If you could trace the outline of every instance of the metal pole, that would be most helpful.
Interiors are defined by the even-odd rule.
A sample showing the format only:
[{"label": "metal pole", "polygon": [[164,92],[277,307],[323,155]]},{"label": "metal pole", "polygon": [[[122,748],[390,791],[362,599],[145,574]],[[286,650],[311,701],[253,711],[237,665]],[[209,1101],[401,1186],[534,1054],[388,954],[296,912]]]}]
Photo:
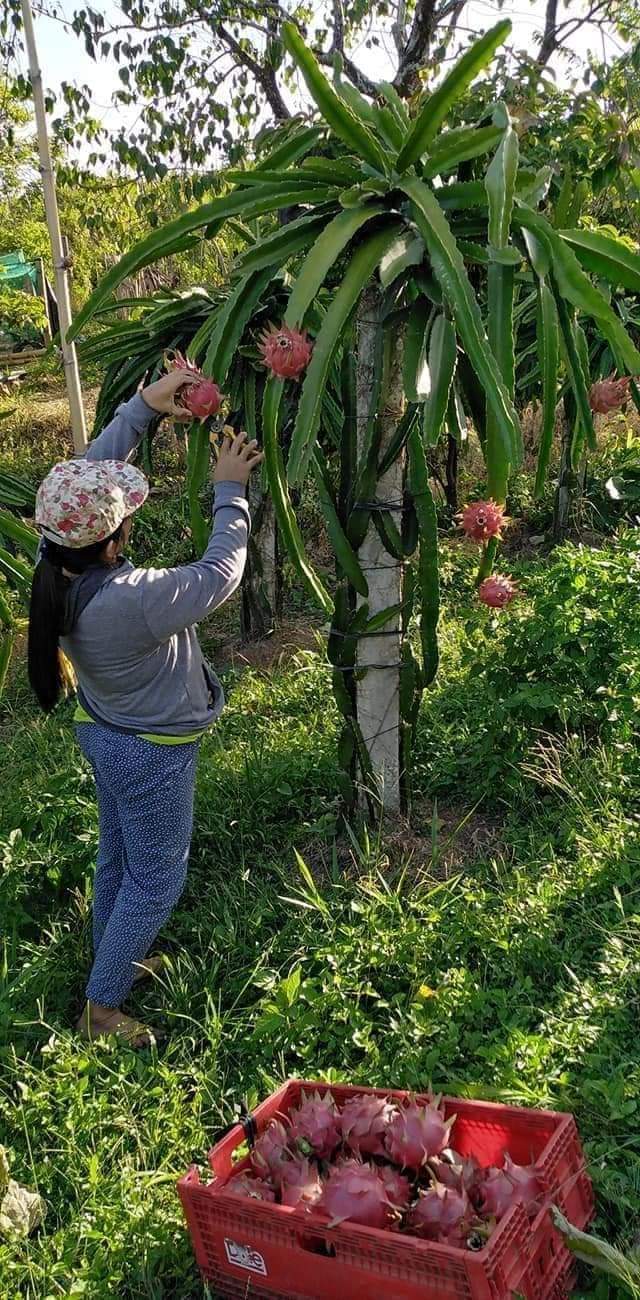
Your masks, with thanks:
[{"label": "metal pole", "polygon": [[42,174],[45,210],[52,251],[65,379],[69,403],[74,450],[81,454],[87,447],[86,426],[75,346],[67,341],[67,334],[72,322],[68,277],[68,269],[62,241],[56,195],[55,177],[49,145],[41,71],[39,66],[30,0],[21,0],[23,22],[35,111],[41,174]]}]

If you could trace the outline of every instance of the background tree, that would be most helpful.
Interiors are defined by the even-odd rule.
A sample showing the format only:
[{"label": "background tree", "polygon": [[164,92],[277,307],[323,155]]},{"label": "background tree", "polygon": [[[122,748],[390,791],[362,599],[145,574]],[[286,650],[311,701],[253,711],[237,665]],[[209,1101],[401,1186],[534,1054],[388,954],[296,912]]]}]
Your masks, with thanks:
[{"label": "background tree", "polygon": [[[120,82],[113,103],[125,113],[135,105],[135,123],[125,121],[109,139],[92,117],[90,88],[69,82],[62,87],[65,110],[57,125],[66,141],[82,138],[91,145],[93,161],[105,163],[109,156],[149,178],[181,164],[209,171],[212,158],[238,160],[251,142],[258,124],[287,121],[300,105],[294,66],[280,37],[283,20],[293,20],[322,65],[331,67],[338,57],[349,84],[371,96],[376,89],[367,67],[371,51],[388,51],[389,77],[402,99],[417,94],[425,78],[437,78],[466,37],[463,0],[323,0],[313,7],[292,0],[183,0],[120,0],[113,20],[96,8],[78,7],[69,22],[91,57],[115,62]],[[535,94],[551,63],[560,67],[577,81],[584,69],[571,53],[571,40],[586,26],[596,42],[601,31],[615,31],[624,43],[634,44],[640,32],[640,18],[631,0],[571,0],[561,7],[556,0],[548,0],[533,49],[511,48],[499,66],[500,77],[511,71],[528,94]],[[19,0],[8,0],[0,26],[6,57],[20,40]],[[599,95],[596,77],[584,96]],[[46,11],[63,18],[54,0]],[[498,18],[502,4],[495,0],[495,13]]]}]

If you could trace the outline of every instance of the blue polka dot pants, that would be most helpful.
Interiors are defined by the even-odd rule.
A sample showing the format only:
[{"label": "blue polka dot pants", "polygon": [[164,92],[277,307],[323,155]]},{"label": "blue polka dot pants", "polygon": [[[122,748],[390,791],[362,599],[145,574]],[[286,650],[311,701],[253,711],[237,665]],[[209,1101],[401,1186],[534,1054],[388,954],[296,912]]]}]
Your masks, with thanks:
[{"label": "blue polka dot pants", "polygon": [[92,723],[79,723],[75,728],[81,749],[93,768],[97,789],[99,817],[99,843],[93,901],[94,961],[86,991],[89,1000],[107,1007],[119,1007],[129,992],[136,973],[135,965],[145,958],[157,934],[171,914],[185,883],[192,831],[194,791],[199,741],[176,745],[160,745]]}]

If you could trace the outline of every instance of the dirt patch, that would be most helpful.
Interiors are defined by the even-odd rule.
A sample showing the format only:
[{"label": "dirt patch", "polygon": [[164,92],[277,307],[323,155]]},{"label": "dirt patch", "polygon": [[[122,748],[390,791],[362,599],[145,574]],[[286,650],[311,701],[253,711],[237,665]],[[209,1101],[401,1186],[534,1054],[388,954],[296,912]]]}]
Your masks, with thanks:
[{"label": "dirt patch", "polygon": [[[368,861],[364,853],[360,856],[347,834],[340,836],[334,845],[338,865],[347,880],[366,874],[375,865],[382,874],[394,880],[402,870],[407,872],[409,881],[417,883],[446,881],[469,869],[473,864],[504,853],[506,848],[502,823],[499,817],[453,805],[435,806],[427,802],[416,805],[410,818],[399,817],[393,827],[371,836],[375,849]],[[334,846],[310,839],[302,848],[301,853],[319,887],[329,879],[334,856]]]},{"label": "dirt patch", "polygon": [[289,662],[294,654],[301,650],[318,650],[318,638],[322,636],[321,626],[312,624],[308,621],[286,620],[278,626],[270,637],[252,643],[242,642],[239,636],[233,636],[218,645],[216,652],[216,663],[222,669],[241,670],[246,667],[260,671],[272,671]]}]

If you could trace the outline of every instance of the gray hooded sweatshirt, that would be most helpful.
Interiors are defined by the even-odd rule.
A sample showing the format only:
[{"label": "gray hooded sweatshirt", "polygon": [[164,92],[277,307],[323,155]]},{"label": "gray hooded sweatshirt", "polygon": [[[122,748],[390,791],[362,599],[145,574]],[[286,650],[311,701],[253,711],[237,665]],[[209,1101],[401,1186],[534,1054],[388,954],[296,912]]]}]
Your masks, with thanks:
[{"label": "gray hooded sweatshirt", "polygon": [[[61,646],[77,671],[80,701],[93,719],[129,733],[182,737],[205,731],[221,712],[224,702],[221,685],[203,656],[194,626],[229,598],[239,585],[245,565],[250,525],[249,510],[242,485],[231,481],[216,484],[213,511],[213,528],[206,551],[199,561],[173,568],[137,568],[126,560],[111,573],[80,615],[69,636],[61,638]],[[85,455],[91,460],[128,460],[155,414],[138,394],[119,407],[113,420],[90,445]]]}]

